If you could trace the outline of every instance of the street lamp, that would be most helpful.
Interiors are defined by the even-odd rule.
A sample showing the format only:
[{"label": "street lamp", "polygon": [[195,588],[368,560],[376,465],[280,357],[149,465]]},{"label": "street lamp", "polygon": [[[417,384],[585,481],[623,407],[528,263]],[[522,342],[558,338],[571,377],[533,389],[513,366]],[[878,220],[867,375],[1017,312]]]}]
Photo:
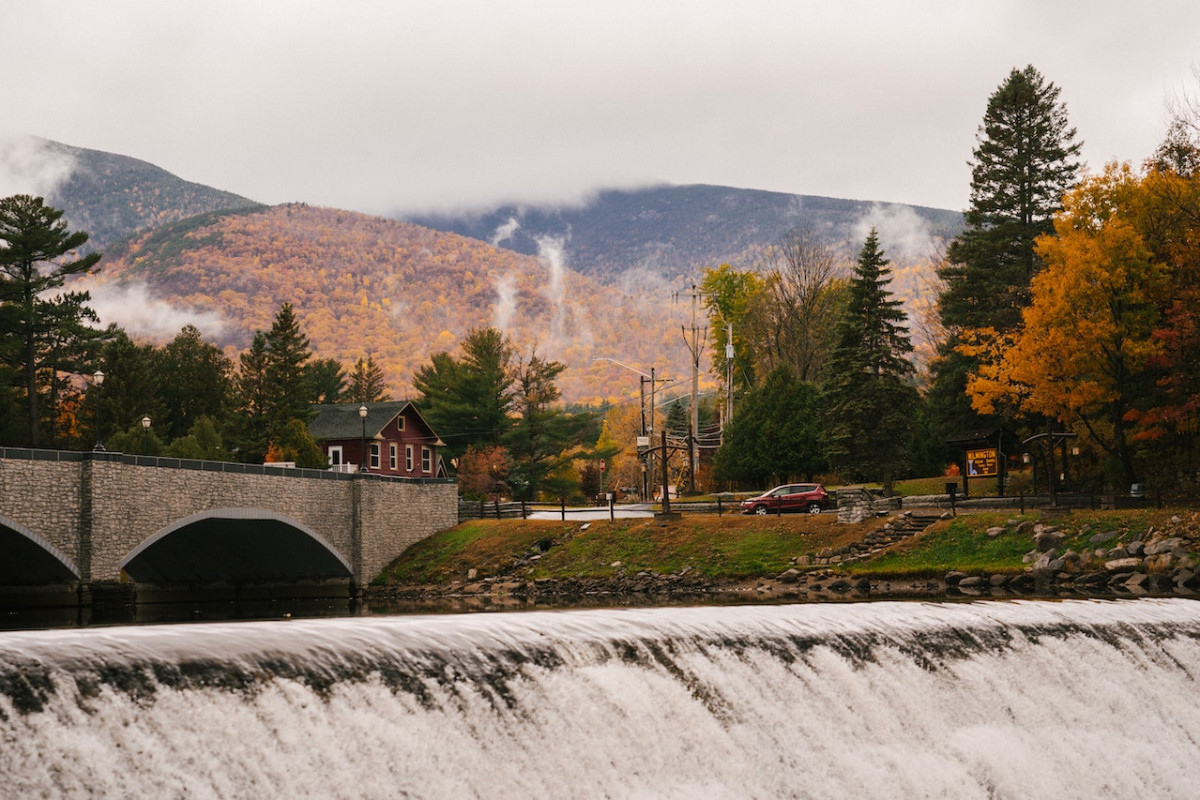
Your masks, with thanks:
[{"label": "street lamp", "polygon": [[98,370],[93,375],[94,382],[97,389],[96,408],[95,422],[96,424],[96,441],[94,447],[94,451],[102,453],[105,449],[102,442],[101,419],[101,388],[105,378],[105,373]]},{"label": "street lamp", "polygon": [[359,407],[358,411],[361,421],[362,426],[361,441],[361,456],[362,462],[361,471],[365,473],[367,469],[366,434],[366,420],[368,413],[368,409],[364,404]]},{"label": "street lamp", "polygon": [[151,419],[148,415],[141,417],[141,425],[143,429],[143,455],[149,455],[149,430],[151,426]]}]

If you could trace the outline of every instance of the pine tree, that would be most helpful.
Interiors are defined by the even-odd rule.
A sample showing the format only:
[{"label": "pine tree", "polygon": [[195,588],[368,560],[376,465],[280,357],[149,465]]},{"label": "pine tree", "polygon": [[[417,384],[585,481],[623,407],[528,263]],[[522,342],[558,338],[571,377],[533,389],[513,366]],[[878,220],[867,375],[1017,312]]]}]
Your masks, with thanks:
[{"label": "pine tree", "polygon": [[[86,292],[75,294],[75,300],[67,303],[43,299],[44,294],[63,285],[67,277],[89,272],[102,257],[96,252],[74,259],[74,253],[88,241],[88,233],[68,231],[62,211],[45,205],[42,199],[26,195],[14,195],[0,200],[0,356],[18,376],[23,388],[26,441],[32,447],[40,446],[39,376],[43,370],[47,341],[67,325],[78,328],[85,317]],[[64,317],[63,311],[73,312]]]},{"label": "pine tree", "polygon": [[154,420],[155,428],[162,431],[169,440],[189,434],[198,419],[206,417],[218,424],[224,424],[234,403],[233,364],[220,348],[203,340],[200,331],[190,324],[183,327],[177,335],[156,354],[156,368],[161,376],[166,376],[160,387],[164,418]]},{"label": "pine tree", "polygon": [[885,492],[890,494],[892,481],[906,462],[909,424],[918,404],[917,392],[907,380],[913,374],[913,367],[906,357],[913,349],[904,325],[905,317],[900,301],[894,299],[889,288],[891,270],[872,228],[862,248],[851,282],[848,306],[836,329],[834,350],[831,354],[824,401],[827,417],[826,453],[832,466],[850,480],[882,480]]},{"label": "pine tree", "polygon": [[972,330],[991,329],[1001,334],[1017,330],[1023,309],[1028,306],[1030,281],[1042,265],[1033,245],[1038,236],[1053,231],[1052,217],[1061,207],[1063,194],[1076,182],[1081,144],[1075,141],[1076,130],[1069,125],[1065,104],[1059,101],[1060,89],[1046,80],[1033,66],[1013,70],[989,100],[974,152],[970,207],[965,215],[966,229],[951,245],[939,274],[946,286],[938,300],[942,322],[949,334],[934,365],[935,377],[929,400],[942,424],[940,433],[944,436],[986,426],[971,409],[966,394],[966,379],[978,366],[978,361],[957,351]]},{"label": "pine tree", "polygon": [[267,375],[269,356],[266,335],[263,331],[256,331],[250,347],[239,356],[240,369],[236,381],[239,407],[237,419],[239,460],[249,463],[261,462],[267,453],[269,439],[267,427],[268,411],[271,401]]},{"label": "pine tree", "polygon": [[291,304],[284,302],[277,313],[271,329],[266,334],[267,359],[265,376],[268,394],[266,413],[269,437],[272,441],[283,435],[292,420],[307,421],[310,415],[310,406],[313,400],[312,386],[307,363],[311,357],[310,342],[300,329]]},{"label": "pine tree", "polygon": [[798,380],[791,367],[785,364],[772,371],[761,386],[749,392],[724,430],[724,440],[714,459],[715,478],[719,481],[734,481],[757,487],[799,479],[809,480],[825,466],[822,444],[824,432],[821,422],[819,393],[815,384]]},{"label": "pine tree", "polygon": [[349,379],[350,384],[346,394],[347,402],[360,403],[382,402],[391,399],[387,392],[385,377],[382,368],[373,360],[373,356],[368,355],[366,359],[358,358]]},{"label": "pine tree", "polygon": [[[562,468],[584,453],[577,452],[589,437],[586,433],[596,420],[591,413],[569,414],[558,404],[561,394],[554,381],[566,367],[562,362],[546,360],[531,352],[529,359],[523,359],[515,369],[514,398],[516,418],[503,440],[511,458],[509,481],[515,498],[534,499],[544,490],[557,497],[569,494],[577,487],[567,484]],[[600,454],[601,459],[612,454]]]},{"label": "pine tree", "polygon": [[461,456],[470,444],[478,448],[499,445],[511,424],[509,415],[513,402],[513,348],[507,337],[494,327],[471,330],[462,343],[463,357],[457,360],[448,353],[437,353],[414,374],[413,385],[421,395],[420,405],[425,418],[446,442],[450,455]]}]

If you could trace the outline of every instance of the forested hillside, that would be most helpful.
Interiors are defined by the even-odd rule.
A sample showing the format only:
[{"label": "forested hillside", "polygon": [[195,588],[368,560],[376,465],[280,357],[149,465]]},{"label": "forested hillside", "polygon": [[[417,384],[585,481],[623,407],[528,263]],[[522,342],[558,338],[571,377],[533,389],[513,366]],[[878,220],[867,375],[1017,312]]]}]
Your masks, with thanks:
[{"label": "forested hillside", "polygon": [[[536,254],[548,238],[559,240],[567,261],[574,270],[612,284],[631,270],[641,270],[672,279],[693,277],[702,266],[749,264],[758,250],[775,243],[783,232],[800,225],[811,229],[833,246],[842,246],[848,256],[857,251],[872,224],[880,228],[885,248],[894,253],[897,237],[949,240],[962,229],[962,215],[957,211],[704,185],[602,191],[581,207],[507,206],[472,214],[407,217],[417,224],[490,241],[521,253]],[[910,253],[918,258],[928,256],[927,252]]]},{"label": "forested hillside", "polygon": [[[437,351],[451,351],[471,328],[494,325],[507,332],[525,355],[535,346],[539,355],[564,361],[569,368],[559,381],[567,400],[592,400],[626,393],[638,377],[610,364],[592,364],[594,357],[617,357],[681,377],[687,362],[680,328],[667,291],[626,295],[547,260],[498,249],[480,241],[404,223],[344,211],[287,204],[262,210],[214,213],[166,225],[109,247],[93,284],[145,288],[151,296],[180,306],[221,313],[228,323],[221,343],[232,348],[246,348],[255,329],[267,329],[282,302],[291,302],[317,357],[338,359],[348,366],[368,353],[383,367],[393,394],[408,396],[413,371]],[[691,309],[681,303],[679,315]]]},{"label": "forested hillside", "polygon": [[253,201],[234,194],[184,180],[150,163],[125,156],[76,147],[31,137],[32,158],[47,162],[56,162],[56,169],[67,176],[45,197],[50,204],[65,211],[71,229],[89,232],[89,248],[103,250],[108,243],[137,231],[210,211],[259,206]]}]

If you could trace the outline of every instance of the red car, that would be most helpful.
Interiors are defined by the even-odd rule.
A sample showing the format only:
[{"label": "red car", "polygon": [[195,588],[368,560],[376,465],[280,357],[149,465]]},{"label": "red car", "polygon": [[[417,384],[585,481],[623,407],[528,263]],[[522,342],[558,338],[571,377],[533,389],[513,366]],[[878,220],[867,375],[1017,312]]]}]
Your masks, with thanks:
[{"label": "red car", "polygon": [[820,513],[828,497],[826,490],[819,484],[808,483],[784,485],[774,488],[756,497],[745,500],[741,504],[743,514],[755,514],[762,515],[798,511],[816,514]]}]

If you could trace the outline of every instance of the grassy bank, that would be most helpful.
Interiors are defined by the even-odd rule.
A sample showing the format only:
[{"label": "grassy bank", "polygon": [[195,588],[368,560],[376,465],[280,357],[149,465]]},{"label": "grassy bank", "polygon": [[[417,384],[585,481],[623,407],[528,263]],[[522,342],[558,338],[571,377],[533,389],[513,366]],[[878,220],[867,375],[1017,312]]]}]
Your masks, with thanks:
[{"label": "grassy bank", "polygon": [[[410,548],[377,579],[377,585],[437,585],[456,581],[494,579],[606,579],[643,572],[695,575],[715,582],[774,576],[794,566],[805,569],[805,557],[850,546],[884,522],[876,519],[855,525],[839,525],[834,514],[810,515],[800,514],[780,517],[689,515],[668,524],[646,519],[582,522],[515,520],[481,520],[465,523]],[[1022,558],[1032,547],[1030,529],[1035,521],[1057,525],[1065,535],[1064,547],[1082,551],[1096,547],[1090,540],[1098,534],[1110,534],[1105,547],[1146,539],[1151,530],[1181,525],[1196,530],[1198,514],[1175,510],[1126,510],[1118,511],[1077,511],[1057,517],[999,512],[974,513],[936,522],[923,532],[866,561],[823,566],[851,575],[905,578],[942,575],[951,570],[1015,574],[1025,570]]]}]

